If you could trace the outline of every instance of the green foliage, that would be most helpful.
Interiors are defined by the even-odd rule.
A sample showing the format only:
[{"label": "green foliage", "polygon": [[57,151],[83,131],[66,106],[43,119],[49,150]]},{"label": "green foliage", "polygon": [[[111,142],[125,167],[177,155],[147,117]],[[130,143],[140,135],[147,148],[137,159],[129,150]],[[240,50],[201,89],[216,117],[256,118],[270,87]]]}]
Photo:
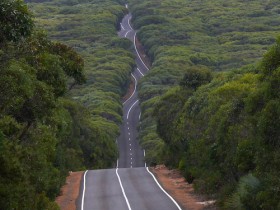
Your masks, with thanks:
[{"label": "green foliage", "polygon": [[239,210],[246,209],[261,209],[256,202],[254,196],[260,188],[260,181],[255,177],[251,174],[248,174],[240,179],[239,184],[238,182],[237,190],[227,201],[225,205],[225,209],[235,209]]},{"label": "green foliage", "polygon": [[0,43],[1,45],[4,40],[11,41],[17,41],[21,39],[23,37],[30,35],[33,27],[33,22],[32,17],[29,12],[27,7],[22,0],[17,0],[13,1],[9,0],[3,0],[0,4],[0,25],[1,29],[0,36]]},{"label": "green foliage", "polygon": [[210,82],[212,78],[211,77],[211,73],[207,68],[199,67],[201,68],[197,67],[196,68],[190,69],[186,72],[184,76],[182,81],[180,83],[181,86],[195,90],[200,86],[202,85]]},{"label": "green foliage", "polygon": [[[44,32],[33,26],[32,17],[25,4],[19,0],[6,0],[0,3],[0,23],[2,30],[0,34],[0,162],[0,209],[21,209],[25,210],[34,209],[45,209],[56,210],[60,208],[53,201],[59,193],[68,171],[81,170],[93,168],[106,168],[112,166],[117,158],[117,151],[115,140],[119,132],[118,126],[121,121],[122,112],[120,99],[128,85],[130,72],[134,64],[133,54],[129,52],[130,45],[127,41],[117,38],[116,33],[117,23],[124,14],[125,9],[114,1],[101,2],[97,1],[38,1],[29,5],[30,8],[43,8],[43,15],[54,15],[57,11],[66,24],[59,27],[53,23],[48,26],[54,29],[49,31],[51,36],[55,36],[57,28],[67,28],[66,14],[77,15],[72,19],[84,29],[75,34],[81,39],[76,40],[74,35],[69,36],[64,40],[51,41]],[[69,10],[68,4],[76,5],[78,2],[86,11],[77,9],[71,12],[62,11],[64,6]],[[88,30],[92,25],[93,18],[100,28],[95,34]],[[80,42],[81,49],[74,44],[70,46],[65,45]],[[92,33],[96,42],[91,41]],[[77,48],[81,54],[76,53]],[[58,41],[65,41],[65,44]]]},{"label": "green foliage", "polygon": [[[279,185],[279,144],[280,140],[279,103],[280,96],[279,57],[279,38],[275,39],[279,30],[279,5],[276,0],[263,2],[259,0],[245,1],[228,0],[198,1],[183,0],[169,1],[165,0],[151,1],[130,0],[129,5],[133,14],[132,24],[138,28],[138,38],[152,62],[152,68],[139,84],[142,113],[140,131],[140,142],[146,149],[147,153],[146,159],[148,163],[156,164],[162,162],[172,167],[179,168],[189,183],[193,182],[196,190],[208,194],[217,199],[221,208],[228,209],[278,209],[280,196]],[[256,65],[247,65],[259,60],[265,52],[263,59]],[[276,40],[276,44],[269,48]]]}]

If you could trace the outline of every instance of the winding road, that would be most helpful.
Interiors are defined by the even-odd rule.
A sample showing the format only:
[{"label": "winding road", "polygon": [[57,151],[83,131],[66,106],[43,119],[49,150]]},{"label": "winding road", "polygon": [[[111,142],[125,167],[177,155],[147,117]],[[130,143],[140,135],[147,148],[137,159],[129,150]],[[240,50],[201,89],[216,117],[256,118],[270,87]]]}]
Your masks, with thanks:
[{"label": "winding road", "polygon": [[168,210],[176,210],[181,209],[177,203],[160,185],[154,176],[149,170],[144,160],[145,151],[141,149],[138,140],[138,133],[137,128],[141,114],[139,104],[137,89],[138,80],[146,74],[149,70],[141,58],[135,44],[136,32],[130,24],[131,14],[127,14],[123,19],[121,23],[121,29],[118,33],[119,36],[127,38],[134,43],[137,67],[132,74],[135,86],[132,94],[123,104],[123,123],[121,127],[121,134],[117,140],[119,151],[119,158],[117,162],[117,167],[113,169],[91,170],[85,172],[82,181],[80,200],[77,206],[81,210]]}]

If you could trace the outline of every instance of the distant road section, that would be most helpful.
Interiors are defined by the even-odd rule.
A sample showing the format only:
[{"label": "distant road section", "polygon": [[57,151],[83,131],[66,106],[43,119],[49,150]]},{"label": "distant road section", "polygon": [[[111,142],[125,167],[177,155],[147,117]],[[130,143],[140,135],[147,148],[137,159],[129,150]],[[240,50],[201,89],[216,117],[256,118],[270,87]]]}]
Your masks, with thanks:
[{"label": "distant road section", "polygon": [[[80,210],[176,210],[181,209],[174,199],[164,191],[158,183],[154,176],[150,173],[144,161],[145,151],[140,146],[138,140],[138,133],[137,128],[141,114],[139,104],[137,89],[137,84],[141,77],[145,75],[149,69],[142,60],[135,45],[136,62],[137,66],[132,74],[133,79],[135,84],[135,88],[132,94],[127,100],[123,102],[123,124],[121,127],[121,134],[117,140],[119,151],[119,158],[117,162],[117,168],[113,169],[93,170],[87,171],[84,176],[83,183],[81,189],[80,201],[78,205]],[[118,33],[120,37],[125,37],[131,40],[135,44],[136,33],[130,24],[131,14],[127,14],[123,19],[121,25],[121,29]]]},{"label": "distant road section", "polygon": [[123,114],[124,112],[123,120],[123,124],[120,129],[121,133],[118,139],[119,154],[118,167],[120,168],[124,168],[145,167],[144,154],[144,150],[140,146],[138,140],[138,132],[137,128],[139,123],[140,109],[138,97],[137,85],[139,80],[144,76],[148,69],[142,61],[135,45],[135,41],[136,33],[133,29],[130,23],[131,14],[127,14],[123,19],[121,23],[121,31],[117,32],[120,37],[128,38],[134,45],[136,60],[137,67],[132,74],[133,81],[135,84],[134,90],[131,96],[123,104]]}]

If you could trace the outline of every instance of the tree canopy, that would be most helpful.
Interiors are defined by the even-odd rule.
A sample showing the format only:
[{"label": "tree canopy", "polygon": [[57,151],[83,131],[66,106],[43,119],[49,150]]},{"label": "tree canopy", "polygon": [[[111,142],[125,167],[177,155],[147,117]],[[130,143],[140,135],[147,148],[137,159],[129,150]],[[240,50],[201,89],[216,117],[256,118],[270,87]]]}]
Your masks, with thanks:
[{"label": "tree canopy", "polygon": [[263,1],[257,0],[247,1],[223,0],[201,1],[170,1],[166,0],[152,1],[129,0],[129,5],[133,14],[132,25],[138,29],[138,38],[152,62],[152,66],[149,72],[141,81],[139,95],[142,110],[140,132],[140,142],[146,150],[146,161],[151,164],[164,163],[170,167],[179,168],[190,183],[194,183],[195,189],[218,200],[218,205],[223,209],[279,209],[279,190],[274,187],[279,185],[279,160],[278,149],[280,138],[279,127],[280,123],[279,119],[279,51],[279,4],[275,1]]},{"label": "tree canopy", "polygon": [[[81,21],[79,26],[85,29],[78,32],[80,38],[89,41],[81,44],[79,49],[74,43],[78,42],[69,30],[67,40],[52,37],[56,29],[52,31],[38,23],[40,16],[35,7],[49,9],[51,3],[54,11],[60,6],[60,13],[66,20],[68,13],[74,14],[69,5],[71,1],[37,1],[29,2],[28,7],[22,0],[5,0],[0,2],[0,74],[1,78],[0,87],[0,209],[21,209],[25,210],[36,209],[40,210],[44,209],[53,210],[60,208],[54,202],[55,197],[59,194],[60,188],[64,183],[69,171],[73,171],[97,168],[107,168],[113,166],[117,157],[117,147],[114,141],[118,134],[118,126],[121,121],[121,97],[124,93],[129,81],[130,72],[134,64],[132,55],[129,50],[130,44],[117,38],[116,32],[116,23],[125,14],[123,7],[116,2],[110,1],[99,3],[99,1],[79,1],[80,5],[87,9],[85,15],[81,9],[76,15],[77,20],[87,14],[92,16],[96,15],[96,29],[100,26],[101,30],[93,35],[99,38],[91,47],[92,41],[86,31],[93,24],[90,19],[85,22]],[[100,20],[100,13],[105,15],[101,22],[97,24],[97,19]],[[49,32],[48,34],[42,30],[41,26]],[[33,16],[28,8],[35,12]],[[81,50],[85,45],[88,50]],[[75,5],[75,0],[71,4]]]}]

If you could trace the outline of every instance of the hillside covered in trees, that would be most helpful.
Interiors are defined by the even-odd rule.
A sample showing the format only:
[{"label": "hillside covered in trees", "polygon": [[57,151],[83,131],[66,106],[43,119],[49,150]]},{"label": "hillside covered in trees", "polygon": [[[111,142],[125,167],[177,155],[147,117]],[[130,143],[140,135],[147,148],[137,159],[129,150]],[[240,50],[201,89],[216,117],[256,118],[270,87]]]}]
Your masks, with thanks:
[{"label": "hillside covered in trees", "polygon": [[[218,200],[219,206],[224,209],[280,209],[280,152],[280,104],[279,100],[280,74],[280,16],[280,6],[278,0],[252,0],[248,1],[234,0],[128,0],[129,6],[133,15],[132,24],[138,31],[138,37],[152,63],[151,71],[141,80],[139,95],[142,109],[140,133],[141,144],[147,150],[146,159],[149,164],[164,163],[171,167],[179,168],[190,183],[194,183],[196,190],[205,193]],[[110,168],[118,155],[115,140],[118,136],[122,113],[121,99],[129,85],[130,73],[135,65],[129,40],[118,38],[116,32],[119,28],[119,21],[127,11],[122,0],[26,0],[27,5],[21,0],[1,0],[0,5],[0,154],[0,209],[59,209],[53,201],[70,170],[82,170],[86,168]]]},{"label": "hillside covered in trees", "polygon": [[190,183],[194,183],[196,190],[205,193],[218,200],[219,206],[224,209],[280,209],[280,179],[280,160],[279,155],[280,133],[280,46],[279,30],[280,22],[280,6],[277,0],[268,1],[254,0],[249,1],[223,0],[200,1],[182,0],[171,1],[165,0],[130,0],[130,6],[133,16],[132,24],[138,29],[138,36],[153,64],[150,71],[141,82],[139,94],[142,110],[140,133],[140,140],[143,147],[147,150],[146,159],[150,164],[164,163],[171,167],[179,168]]},{"label": "hillside covered in trees", "polygon": [[69,171],[112,167],[117,157],[117,147],[114,140],[118,135],[118,126],[121,121],[121,98],[124,94],[130,78],[130,73],[134,64],[133,57],[129,50],[131,45],[128,41],[117,38],[118,21],[124,15],[126,10],[116,1],[66,1],[62,0],[52,1],[27,1],[29,6],[21,0],[1,0],[0,6],[0,115],[0,209],[8,210],[13,209],[28,210],[59,209],[53,200],[59,193]]}]

